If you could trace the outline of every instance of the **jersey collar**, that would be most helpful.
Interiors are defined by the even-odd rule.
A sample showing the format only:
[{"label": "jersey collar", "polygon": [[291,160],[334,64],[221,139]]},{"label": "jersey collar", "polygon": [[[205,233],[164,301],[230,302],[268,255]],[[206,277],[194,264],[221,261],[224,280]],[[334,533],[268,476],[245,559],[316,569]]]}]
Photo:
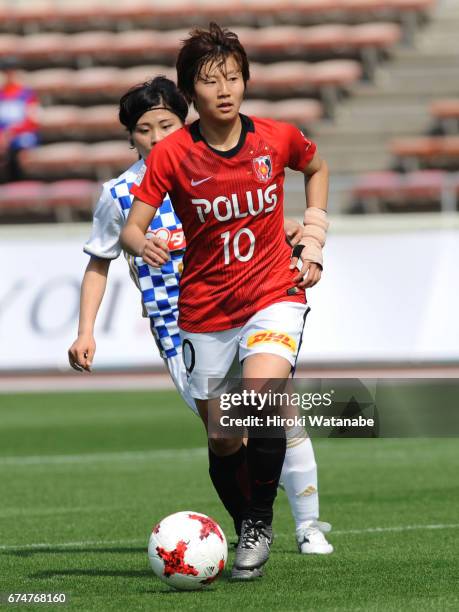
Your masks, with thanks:
[{"label": "jersey collar", "polygon": [[214,148],[207,143],[203,137],[199,129],[199,119],[194,122],[190,125],[190,135],[195,143],[203,141],[209,149],[221,157],[228,158],[234,157],[241,149],[245,143],[247,134],[250,132],[255,132],[255,127],[252,119],[245,115],[239,114],[241,121],[241,132],[239,140],[236,146],[229,150],[225,151],[221,151]]}]

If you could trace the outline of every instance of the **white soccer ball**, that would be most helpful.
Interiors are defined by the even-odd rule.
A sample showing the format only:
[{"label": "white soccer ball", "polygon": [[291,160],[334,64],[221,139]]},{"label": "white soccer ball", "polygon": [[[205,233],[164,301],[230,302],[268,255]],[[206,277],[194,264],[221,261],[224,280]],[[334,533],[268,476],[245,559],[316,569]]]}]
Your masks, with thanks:
[{"label": "white soccer ball", "polygon": [[168,516],[163,519],[153,528],[148,547],[148,555],[153,571],[157,576],[171,587],[181,590],[195,590],[200,589],[215,581],[222,572],[226,564],[228,551],[226,538],[220,526],[211,518],[203,514],[192,511],[183,511]]}]

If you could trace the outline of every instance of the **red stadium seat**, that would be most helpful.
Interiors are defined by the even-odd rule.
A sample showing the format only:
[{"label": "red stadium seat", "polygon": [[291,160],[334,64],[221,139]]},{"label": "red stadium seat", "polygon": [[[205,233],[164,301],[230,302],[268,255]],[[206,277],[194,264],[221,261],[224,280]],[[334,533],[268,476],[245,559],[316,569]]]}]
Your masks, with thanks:
[{"label": "red stadium seat", "polygon": [[430,111],[433,116],[440,119],[445,119],[452,118],[459,119],[459,99],[443,99],[441,100],[437,100],[432,103],[430,107]]},{"label": "red stadium seat", "polygon": [[63,133],[67,135],[73,132],[77,132],[80,122],[80,108],[76,106],[65,105],[61,106],[56,106],[49,107],[40,107],[38,113],[38,123],[41,136],[47,140],[52,139],[61,140]]},{"label": "red stadium seat", "polygon": [[435,201],[440,202],[443,191],[445,187],[445,179],[448,173],[438,170],[423,170],[409,173],[403,176],[401,184],[401,191],[404,201],[415,201],[417,202],[426,201],[430,202]]},{"label": "red stadium seat", "polygon": [[308,99],[293,99],[291,100],[285,100],[278,102],[273,102],[261,100],[248,100],[243,102],[242,108],[242,112],[249,115],[270,118],[295,124],[301,127],[304,127],[320,119],[323,114],[322,104],[316,100]]},{"label": "red stadium seat", "polygon": [[18,57],[25,61],[46,61],[46,63],[54,63],[61,60],[65,54],[67,36],[63,34],[53,33],[40,33],[28,36],[24,36],[15,52]]},{"label": "red stadium seat", "polygon": [[10,34],[0,34],[0,57],[8,56],[9,55],[13,55],[20,45],[20,40],[21,42],[22,37]]},{"label": "red stadium seat", "polygon": [[382,172],[372,172],[358,177],[353,188],[353,193],[354,197],[363,200],[377,199],[378,200],[394,200],[398,195],[400,190],[401,182],[399,173],[390,171],[384,171]]},{"label": "red stadium seat", "polygon": [[128,56],[133,56],[137,61],[141,60],[150,59],[156,61],[165,57],[171,59],[175,59],[180,47],[180,41],[186,38],[188,34],[188,30],[176,30],[163,32],[152,30],[131,30],[117,35],[114,41],[113,52],[118,56],[121,61]]},{"label": "red stadium seat", "polygon": [[26,27],[31,24],[35,29],[38,24],[43,25],[54,16],[56,9],[55,3],[51,0],[36,0],[32,2],[26,0],[23,4],[16,2],[10,4],[7,17],[10,23],[15,23],[22,27]]},{"label": "red stadium seat", "polygon": [[459,133],[459,99],[445,99],[443,100],[438,100],[431,104],[430,108],[430,112],[440,125],[442,130],[446,134],[453,135]]},{"label": "red stadium seat", "polygon": [[366,23],[368,24],[356,25],[349,28],[350,44],[354,47],[360,48],[363,47],[371,47],[379,49],[387,49],[393,46],[401,40],[401,29],[397,24],[389,23]]},{"label": "red stadium seat", "polygon": [[74,90],[74,79],[77,73],[76,71],[67,69],[56,68],[54,69],[46,69],[23,73],[23,78],[24,82],[36,91],[41,97],[54,96],[61,98],[66,96]]},{"label": "red stadium seat", "polygon": [[66,52],[69,56],[73,56],[79,58],[83,56],[87,59],[95,58],[99,60],[107,60],[113,57],[113,52],[117,35],[113,33],[105,31],[92,31],[68,35],[66,39]]},{"label": "red stadium seat", "polygon": [[301,39],[301,46],[303,50],[311,52],[329,50],[327,51],[341,50],[349,47],[350,26],[338,24],[324,24],[301,29],[300,35]]},{"label": "red stadium seat", "polygon": [[100,190],[100,185],[99,183],[83,179],[75,179],[71,180],[63,180],[50,183],[47,190],[47,200],[50,206],[54,208],[65,209],[71,208],[81,210],[92,211],[94,203]]},{"label": "red stadium seat", "polygon": [[104,137],[105,139],[109,135],[121,135],[124,129],[120,124],[118,116],[119,109],[117,105],[101,105],[82,109],[79,125],[79,128],[83,131],[91,134],[93,138]]},{"label": "red stadium seat", "polygon": [[131,149],[126,141],[108,141],[87,146],[87,160],[99,180],[106,180],[125,170],[138,159],[137,153]]},{"label": "red stadium seat", "polygon": [[8,183],[0,186],[0,210],[2,213],[15,212],[19,209],[26,211],[38,209],[44,206],[46,202],[47,193],[46,188],[46,184],[39,181],[21,181]]},{"label": "red stadium seat", "polygon": [[294,53],[298,54],[301,50],[301,38],[300,36],[301,28],[293,26],[278,26],[274,27],[267,27],[258,29],[238,27],[237,33],[249,56],[255,54],[259,57],[260,56]]},{"label": "red stadium seat", "polygon": [[76,71],[74,74],[73,90],[82,96],[101,98],[111,98],[116,95],[120,95],[120,87],[119,83],[120,69],[109,67],[94,67]]},{"label": "red stadium seat", "polygon": [[175,68],[165,66],[151,65],[143,65],[130,68],[119,71],[118,82],[120,95],[130,88],[149,80],[159,75],[163,75],[175,81],[176,77]]},{"label": "red stadium seat", "polygon": [[441,204],[447,185],[448,173],[436,170],[423,170],[404,174],[389,172],[369,173],[358,177],[352,192],[353,199],[363,205],[366,212],[380,212],[388,209],[392,211],[405,210],[424,210],[426,206],[438,208]]},{"label": "red stadium seat", "polygon": [[37,147],[33,149],[24,150],[19,153],[19,161],[22,169],[28,177],[52,178],[62,176],[86,176],[90,170],[87,152],[87,146],[83,143],[56,143]]},{"label": "red stadium seat", "polygon": [[322,105],[319,101],[311,99],[293,99],[291,100],[285,100],[278,102],[269,102],[268,105],[269,116],[277,120],[289,122],[304,127],[322,118],[323,114],[323,109]]},{"label": "red stadium seat", "polygon": [[346,89],[360,79],[362,73],[362,69],[359,63],[351,60],[331,60],[327,61],[319,62],[313,65],[309,77],[310,81],[314,83],[316,87],[327,85],[333,85],[342,89]]},{"label": "red stadium seat", "polygon": [[418,169],[420,164],[433,165],[437,168],[448,166],[458,167],[459,161],[459,136],[446,136],[442,137],[416,137],[401,139],[395,139],[390,144],[390,149],[393,154],[399,158],[405,169],[414,170]]}]

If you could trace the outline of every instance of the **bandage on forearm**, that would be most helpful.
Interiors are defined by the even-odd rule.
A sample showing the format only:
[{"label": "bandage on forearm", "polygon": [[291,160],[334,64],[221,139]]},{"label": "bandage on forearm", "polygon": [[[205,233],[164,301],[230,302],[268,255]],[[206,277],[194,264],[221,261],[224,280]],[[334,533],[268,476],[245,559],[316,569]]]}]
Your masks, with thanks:
[{"label": "bandage on forearm", "polygon": [[302,254],[302,259],[319,264],[323,268],[323,260],[322,249],[325,244],[327,231],[329,224],[326,211],[317,207],[308,207],[305,212],[303,234],[300,242],[304,247]]}]

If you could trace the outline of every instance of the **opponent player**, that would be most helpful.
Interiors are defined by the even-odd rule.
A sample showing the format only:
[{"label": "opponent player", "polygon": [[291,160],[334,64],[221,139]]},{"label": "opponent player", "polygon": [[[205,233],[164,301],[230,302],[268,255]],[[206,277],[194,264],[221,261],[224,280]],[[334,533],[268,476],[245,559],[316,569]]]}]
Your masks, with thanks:
[{"label": "opponent player", "polygon": [[[326,208],[329,170],[316,151],[316,146],[294,127],[284,123],[242,116],[239,112],[249,75],[247,56],[236,35],[211,23],[209,31],[196,29],[183,44],[177,62],[178,87],[197,108],[200,119],[190,126],[179,130],[155,147],[148,158],[146,172],[141,173],[131,191],[136,197],[121,237],[123,247],[152,266],[164,265],[169,259],[169,249],[163,241],[146,239],[145,234],[166,193],[170,194],[174,207],[182,222],[187,243],[179,302],[179,324],[190,389],[204,423],[208,426],[218,419],[218,397],[234,361],[241,363],[244,384],[253,385],[253,379],[287,379],[295,363],[307,310],[304,288],[314,286],[321,277],[323,247],[327,227]],[[286,449],[285,431],[282,426],[273,426],[261,437],[249,426],[247,448],[240,437],[208,437],[211,451],[225,467],[228,498],[239,504],[243,522],[232,575],[236,578],[250,579],[262,575],[262,568],[269,557],[272,533],[273,506]],[[302,240],[295,248],[292,257],[283,232],[283,185],[286,166],[303,172],[307,178],[307,206]],[[244,499],[236,477],[242,463],[247,463],[251,495],[250,500]],[[289,340],[287,344],[255,340],[273,331]],[[298,260],[302,263],[300,272],[295,268]]]},{"label": "opponent player", "polygon": [[[104,294],[111,260],[118,257],[121,251],[120,234],[132,204],[133,196],[129,194],[129,189],[138,173],[146,166],[144,161],[155,144],[183,126],[189,107],[173,82],[163,77],[157,77],[151,81],[138,86],[126,93],[120,100],[120,121],[127,129],[131,143],[141,158],[119,177],[104,184],[102,194],[95,209],[92,234],[84,249],[91,256],[82,283],[78,337],[69,349],[69,362],[74,369],[90,371],[95,353],[94,325]],[[184,365],[182,360],[178,326],[178,287],[185,244],[181,225],[167,196],[149,229],[155,236],[169,236],[170,261],[160,268],[151,267],[139,258],[127,257],[134,282],[141,291],[144,315],[149,317],[152,333],[176,387],[187,404],[197,413],[196,406],[189,392]],[[287,450],[281,476],[297,526],[297,535],[300,552],[324,554],[332,551],[332,547],[325,539],[321,531],[327,524],[318,522],[319,513],[317,483],[317,468],[311,443],[303,434],[290,431],[287,443]],[[218,493],[226,501],[226,474],[221,472],[219,458],[211,453],[210,475]],[[285,230],[291,244],[295,245],[301,237],[301,225],[285,219]],[[229,512],[233,510],[230,500]]]}]

